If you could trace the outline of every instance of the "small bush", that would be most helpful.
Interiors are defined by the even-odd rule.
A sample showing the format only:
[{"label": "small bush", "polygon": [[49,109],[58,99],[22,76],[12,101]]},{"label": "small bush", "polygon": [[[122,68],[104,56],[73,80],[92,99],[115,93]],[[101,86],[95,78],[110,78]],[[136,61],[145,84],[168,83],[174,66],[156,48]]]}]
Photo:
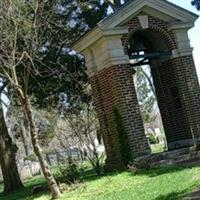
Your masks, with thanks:
[{"label": "small bush", "polygon": [[103,171],[103,166],[105,161],[105,157],[106,157],[104,153],[100,153],[96,151],[92,150],[94,151],[92,151],[90,156],[87,156],[89,161],[93,168],[95,172],[98,176],[102,175]]},{"label": "small bush", "polygon": [[157,144],[158,142],[157,138],[152,134],[149,134],[148,137],[150,144]]},{"label": "small bush", "polygon": [[62,177],[63,177],[65,182],[69,184],[73,184],[81,181],[82,179],[82,175],[84,170],[83,168],[79,166],[80,165],[72,161],[68,162],[70,161],[67,162],[63,164],[59,165],[59,172]]},{"label": "small bush", "polygon": [[149,158],[145,158],[140,160],[135,160],[129,163],[128,166],[128,170],[134,175],[136,175],[137,174],[139,169],[143,169],[147,170],[151,169],[152,165],[152,161],[150,157]]}]

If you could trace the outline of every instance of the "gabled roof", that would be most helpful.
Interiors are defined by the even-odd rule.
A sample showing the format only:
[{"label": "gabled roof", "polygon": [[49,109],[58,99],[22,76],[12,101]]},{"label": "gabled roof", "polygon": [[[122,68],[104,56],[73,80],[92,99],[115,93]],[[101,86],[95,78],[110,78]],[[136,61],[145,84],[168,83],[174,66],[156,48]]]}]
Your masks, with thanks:
[{"label": "gabled roof", "polygon": [[104,35],[110,30],[113,30],[113,34],[114,34],[120,31],[123,32],[124,29],[125,33],[128,29],[124,25],[132,18],[142,13],[148,14],[159,18],[173,25],[177,22],[181,23],[185,23],[192,24],[191,28],[199,16],[191,12],[165,0],[131,0],[124,5],[117,11],[98,23],[96,27],[86,34],[76,42],[73,46],[74,50],[82,51],[89,46],[95,41],[96,41]]},{"label": "gabled roof", "polygon": [[131,0],[133,1],[128,1],[127,3],[114,13],[98,23],[98,27],[99,26],[103,29],[108,27],[110,28],[115,27],[121,25],[130,19],[138,14],[142,11],[147,13],[148,15],[148,11],[151,15],[156,15],[160,18],[166,21],[173,21],[190,22],[194,22],[198,17],[199,16],[189,11],[170,2],[166,0]]}]

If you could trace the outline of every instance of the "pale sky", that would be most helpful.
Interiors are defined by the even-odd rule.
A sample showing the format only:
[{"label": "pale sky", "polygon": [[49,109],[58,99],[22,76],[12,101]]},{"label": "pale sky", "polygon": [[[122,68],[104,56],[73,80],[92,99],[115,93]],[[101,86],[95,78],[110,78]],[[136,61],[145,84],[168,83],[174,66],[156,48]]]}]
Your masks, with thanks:
[{"label": "pale sky", "polygon": [[[195,26],[195,27],[189,31],[189,36],[191,43],[191,45],[194,49],[193,54],[197,71],[199,79],[200,81],[200,18],[196,21]],[[169,1],[178,5],[199,15],[200,15],[200,11],[197,11],[191,4],[191,0],[169,0]]]}]

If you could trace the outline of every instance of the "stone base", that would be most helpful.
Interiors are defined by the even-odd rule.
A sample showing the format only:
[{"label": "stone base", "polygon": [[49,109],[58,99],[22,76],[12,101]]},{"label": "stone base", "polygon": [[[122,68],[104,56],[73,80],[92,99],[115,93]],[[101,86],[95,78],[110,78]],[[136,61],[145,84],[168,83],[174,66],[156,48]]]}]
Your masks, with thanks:
[{"label": "stone base", "polygon": [[136,158],[146,156],[150,156],[151,154],[151,150],[149,146],[149,149],[145,151],[136,153],[135,152],[132,156],[132,158]]},{"label": "stone base", "polygon": [[170,165],[174,165],[186,163],[195,162],[200,160],[200,150],[196,150],[196,149],[193,145],[193,147],[184,148],[171,151],[164,152],[150,155],[151,156],[146,156],[135,159],[135,160],[138,164],[143,163],[141,164],[147,163],[152,167],[157,167]]},{"label": "stone base", "polygon": [[188,147],[190,147],[194,145],[194,140],[192,139],[186,139],[184,140],[180,140],[173,142],[171,142],[167,144],[168,148],[168,150],[172,150]]}]

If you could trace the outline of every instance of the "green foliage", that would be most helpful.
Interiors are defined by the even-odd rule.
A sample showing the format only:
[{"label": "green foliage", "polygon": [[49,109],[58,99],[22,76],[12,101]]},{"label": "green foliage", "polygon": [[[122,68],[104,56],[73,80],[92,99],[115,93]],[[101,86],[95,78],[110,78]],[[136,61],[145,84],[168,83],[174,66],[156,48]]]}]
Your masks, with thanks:
[{"label": "green foliage", "polygon": [[114,12],[119,9],[122,5],[122,3],[126,3],[131,0],[122,0],[124,1],[120,0],[106,0],[106,2],[108,2],[111,7],[112,8]]},{"label": "green foliage", "polygon": [[[198,188],[199,188],[200,178],[200,167],[164,167],[155,169],[147,170],[138,170],[137,174],[133,177],[132,172],[115,173],[107,174],[101,177],[94,176],[86,171],[84,177],[85,183],[74,190],[64,192],[60,199],[63,200],[107,200],[128,200],[132,199],[137,200],[180,200],[188,193]],[[46,183],[41,176],[38,176],[25,182],[25,188],[21,190],[11,193],[7,195],[0,194],[0,199],[3,200],[44,200],[49,200],[50,196],[46,193],[40,194],[34,196],[30,196],[32,188],[36,185],[45,185]],[[2,184],[0,186],[0,193],[3,189]]]},{"label": "green foliage", "polygon": [[197,8],[197,10],[200,10],[200,0],[192,0],[191,4]]},{"label": "green foliage", "polygon": [[[145,75],[146,72],[144,72],[145,69],[140,68],[142,67],[137,67],[136,76],[137,77],[136,82],[137,86],[138,100],[140,107],[141,112],[144,123],[149,124],[153,122],[154,122],[156,117],[154,113],[155,103],[155,97],[151,87],[150,86],[147,79]],[[150,72],[149,73],[150,75]]]},{"label": "green foliage", "polygon": [[166,149],[166,148],[164,144],[153,144],[155,145],[151,145],[152,154],[153,153],[159,153],[167,150]]},{"label": "green foliage", "polygon": [[93,168],[93,169],[98,176],[102,175],[103,173],[103,167],[105,163],[106,155],[104,153],[100,153],[96,151],[94,152],[94,151],[90,153],[93,153],[93,155],[92,156],[88,156],[88,159]]},{"label": "green foliage", "polygon": [[68,161],[63,164],[59,165],[59,173],[63,178],[65,182],[69,184],[73,184],[81,181],[82,179],[82,175],[84,171],[84,169],[79,165],[81,164],[76,163],[73,161]]},{"label": "green foliage", "polygon": [[109,5],[106,1],[102,2],[98,0],[89,0],[80,5],[82,10],[81,16],[84,20],[85,22],[89,27],[89,29],[91,29],[95,27],[97,23],[105,17],[106,17],[107,13],[107,10]]},{"label": "green foliage", "polygon": [[32,161],[37,161],[37,158],[35,154],[31,154],[27,156],[23,159],[25,160],[30,161],[34,162]]},{"label": "green foliage", "polygon": [[115,123],[118,134],[119,143],[121,152],[121,155],[124,163],[126,166],[131,159],[130,151],[129,149],[128,138],[127,133],[124,126],[122,117],[119,111],[116,107],[113,107],[113,111],[115,118]]},{"label": "green foliage", "polygon": [[155,134],[150,133],[149,135],[148,133],[148,137],[150,144],[157,144],[158,142],[157,138],[153,135]]},{"label": "green foliage", "polygon": [[[86,68],[83,56],[78,55],[70,49],[71,44],[92,28],[107,15],[108,7],[110,5],[109,1],[90,0],[88,1],[66,0],[44,1],[24,1],[18,0],[12,2],[15,9],[13,12],[18,24],[18,31],[16,43],[17,50],[16,48],[17,55],[27,55],[17,60],[17,76],[22,87],[23,85],[23,91],[27,91],[28,94],[34,96],[34,100],[35,104],[45,107],[57,104],[59,94],[64,93],[68,95],[68,100],[73,104],[77,99],[88,100],[87,96],[82,89],[82,85],[88,81],[85,71]],[[15,38],[15,21],[13,20],[11,23],[4,20],[2,30],[4,26],[9,29],[8,33],[14,33],[10,35]],[[9,2],[3,1],[5,8],[9,6]],[[11,49],[13,46],[5,46],[5,49]]]}]

